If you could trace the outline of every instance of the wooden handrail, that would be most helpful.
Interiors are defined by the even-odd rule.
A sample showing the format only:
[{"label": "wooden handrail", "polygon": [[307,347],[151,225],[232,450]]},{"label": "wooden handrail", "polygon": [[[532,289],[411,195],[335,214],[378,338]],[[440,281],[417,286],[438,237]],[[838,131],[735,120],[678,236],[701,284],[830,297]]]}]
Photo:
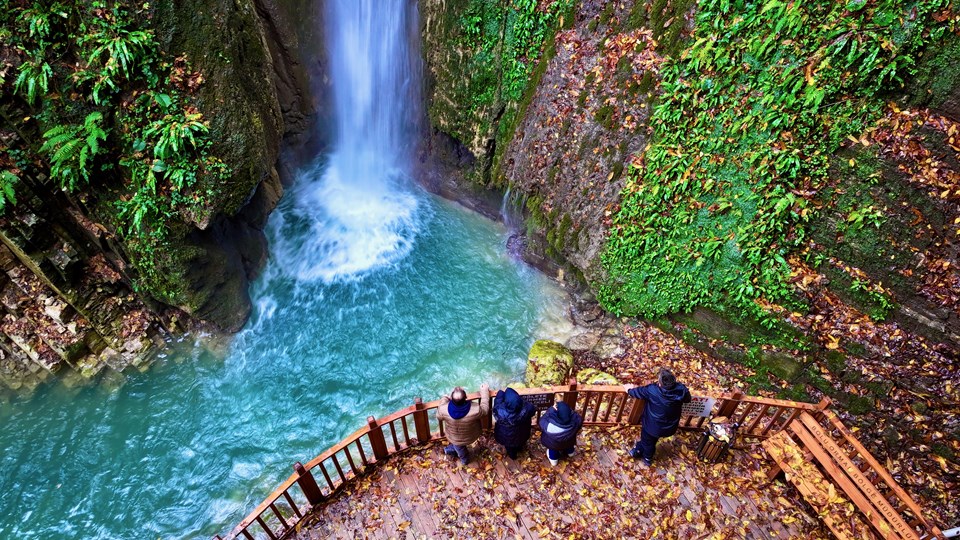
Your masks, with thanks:
[{"label": "wooden handrail", "polygon": [[[843,423],[835,413],[829,410],[823,410],[825,420],[821,422],[827,424],[828,429],[832,428],[839,432],[846,443],[851,445],[858,456],[864,460],[869,468],[878,475],[879,479],[885,484],[887,490],[893,492],[895,498],[906,505],[913,517],[923,525],[925,530],[937,538],[943,533],[937,527],[925,519],[919,506],[899,485],[892,476],[862,445]],[[876,486],[878,482],[874,481],[872,485]]]},{"label": "wooden handrail", "polygon": [[[284,538],[318,501],[315,493],[304,493],[303,485],[318,485],[321,498],[326,499],[341,489],[349,481],[369,468],[411,447],[443,437],[443,426],[439,423],[437,432],[430,429],[430,419],[441,400],[424,403],[418,397],[414,404],[394,412],[380,419],[368,418],[368,423],[313,459],[289,477],[222,539],[252,538],[251,527],[258,526],[269,537]],[[522,397],[553,395],[541,398],[541,403],[560,398],[584,416],[584,425],[603,426],[639,424],[644,404],[643,400],[630,400],[621,385],[577,385],[573,380],[570,385],[516,389]],[[740,391],[718,395],[712,413],[736,418],[743,427],[740,435],[766,438],[780,431],[801,412],[807,411],[823,419],[823,405],[743,395]],[[681,420],[680,429],[702,429],[705,417],[684,416]],[[326,482],[326,489],[316,483],[313,472],[319,468]],[[333,480],[324,464],[332,461],[338,477]],[[295,487],[306,500],[299,506],[291,492]],[[345,472],[337,455],[344,455],[351,467]],[[277,506],[289,506],[292,515],[282,516]],[[385,425],[391,432],[391,444],[387,444],[383,431]],[[351,455],[361,456],[362,467],[356,466]],[[480,399],[479,391],[467,395],[470,400]],[[279,523],[274,530],[270,516],[271,512]],[[400,422],[401,436],[396,436],[396,422]],[[367,456],[363,450],[366,442],[372,452]],[[359,450],[359,454],[350,454],[353,446]],[[495,391],[490,389],[490,397],[495,398]],[[828,410],[827,419],[835,417]]]}]

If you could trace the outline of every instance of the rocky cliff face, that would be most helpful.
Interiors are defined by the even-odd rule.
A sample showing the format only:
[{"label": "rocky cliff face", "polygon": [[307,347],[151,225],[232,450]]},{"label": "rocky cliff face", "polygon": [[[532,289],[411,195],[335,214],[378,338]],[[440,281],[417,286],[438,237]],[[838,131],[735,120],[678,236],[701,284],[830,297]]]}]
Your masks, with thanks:
[{"label": "rocky cliff face", "polygon": [[[960,38],[952,31],[929,45],[903,88],[890,87],[881,119],[829,156],[829,181],[797,196],[808,197],[817,216],[805,227],[805,242],[786,262],[790,270],[788,285],[800,301],[789,309],[768,302],[764,305],[775,322],[762,325],[737,315],[698,307],[656,322],[712,356],[743,364],[756,373],[742,384],[807,402],[828,395],[844,409],[876,452],[897,462],[908,455],[918,464],[933,454],[943,461],[942,470],[904,472],[913,491],[935,501],[943,517],[951,513],[942,493],[955,486],[945,473],[958,466],[960,426],[955,422],[960,354],[958,236],[960,221],[960,128],[958,112]],[[545,44],[521,99],[478,108],[476,92],[492,86],[499,93],[507,79],[504,63],[490,60],[495,76],[478,85],[475,73],[478,52],[465,37],[479,2],[435,0],[423,3],[425,59],[433,81],[428,93],[434,157],[447,167],[467,169],[463,176],[481,185],[506,187],[525,210],[529,249],[554,257],[589,283],[603,282],[605,270],[601,258],[615,216],[620,209],[626,176],[645,166],[643,154],[661,126],[650,124],[650,109],[656,106],[663,61],[680,56],[695,25],[696,1],[619,2],[575,2],[572,13]],[[949,10],[934,14],[934,21],[957,20],[957,14]]]},{"label": "rocky cliff face", "polygon": [[[111,207],[94,190],[67,197],[42,178],[19,185],[16,205],[8,205],[0,224],[0,293],[3,299],[0,341],[0,378],[9,388],[32,387],[65,365],[83,376],[92,376],[107,366],[118,371],[141,362],[169,331],[180,331],[195,325],[226,331],[238,331],[249,314],[248,281],[265,262],[266,247],[262,229],[283,191],[277,167],[283,139],[304,132],[313,105],[293,23],[298,21],[299,2],[198,0],[186,2],[156,1],[148,19],[164,53],[187,64],[194,78],[196,106],[208,121],[215,152],[233,173],[222,182],[206,181],[196,189],[208,199],[203,212],[184,214],[171,228],[170,253],[158,254],[171,294],[160,298],[132,290],[137,277],[127,258],[127,248],[108,226]],[[6,121],[15,116],[16,103],[4,100],[2,139],[11,148],[31,144],[29,133]]]},{"label": "rocky cliff face", "polygon": [[248,280],[263,264],[266,254],[262,230],[267,217],[283,192],[276,167],[284,134],[303,132],[311,106],[304,68],[300,65],[296,35],[292,25],[292,16],[283,3],[270,0],[243,2],[198,0],[189,3],[157,2],[155,22],[164,48],[175,56],[185,54],[205,79],[198,91],[198,107],[212,121],[211,130],[219,136],[215,149],[234,173],[226,184],[212,187],[211,214],[192,221],[193,228],[182,233],[183,250],[197,254],[182,265],[189,295],[183,305],[193,315],[226,331],[237,331],[249,315]]},{"label": "rocky cliff face", "polygon": [[[667,31],[660,25],[656,37],[649,22],[661,23],[673,19],[667,27],[678,33],[685,24],[682,11],[687,4],[668,6],[652,16],[646,3],[585,1],[573,3],[551,27],[540,56],[526,58],[534,66],[520,100],[511,101],[504,96],[503,88],[507,83],[507,68],[497,54],[488,59],[492,69],[486,80],[478,80],[471,67],[477,62],[477,50],[462,45],[469,42],[463,22],[477,2],[426,1],[422,3],[426,65],[429,74],[428,105],[433,134],[431,150],[439,163],[467,168],[470,180],[488,186],[510,187],[512,199],[529,217],[529,256],[536,261],[544,255],[568,263],[567,267],[590,282],[602,278],[603,270],[599,262],[611,213],[617,209],[625,172],[647,143],[650,102],[662,56],[657,40]],[[478,91],[498,96],[487,106],[476,106]]]}]

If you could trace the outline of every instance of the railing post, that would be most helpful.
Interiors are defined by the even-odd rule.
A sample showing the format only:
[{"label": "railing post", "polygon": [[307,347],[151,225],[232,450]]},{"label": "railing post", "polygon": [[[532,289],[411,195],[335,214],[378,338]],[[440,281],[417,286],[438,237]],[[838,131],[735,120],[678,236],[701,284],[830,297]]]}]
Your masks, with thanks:
[{"label": "railing post", "polygon": [[422,398],[416,396],[414,406],[415,410],[413,414],[417,440],[417,444],[423,444],[429,441],[432,437],[430,430],[428,412],[427,412],[423,403]]},{"label": "railing post", "polygon": [[636,425],[640,424],[641,417],[644,410],[646,401],[644,399],[640,399],[634,398],[632,406],[630,413],[628,417],[628,423],[631,425]]},{"label": "railing post", "polygon": [[816,407],[816,411],[814,412],[814,416],[818,422],[822,422],[825,416],[822,412],[829,408],[832,403],[832,399],[826,396],[821,399],[821,400]]},{"label": "railing post", "polygon": [[368,435],[370,439],[373,452],[377,461],[382,461],[388,457],[388,451],[383,431],[378,424],[374,416],[368,416],[367,420],[368,426]]},{"label": "railing post", "polygon": [[321,491],[312,474],[298,461],[294,464],[293,468],[298,475],[297,482],[310,504],[314,506],[323,502],[324,498]]},{"label": "railing post", "polygon": [[575,378],[570,378],[569,383],[568,390],[564,392],[564,396],[563,400],[572,410],[576,410],[576,406],[578,397],[578,384]]},{"label": "railing post", "polygon": [[723,417],[731,418],[738,408],[743,396],[742,392],[739,390],[735,390],[730,399],[724,399],[724,401],[718,412],[718,416]]}]

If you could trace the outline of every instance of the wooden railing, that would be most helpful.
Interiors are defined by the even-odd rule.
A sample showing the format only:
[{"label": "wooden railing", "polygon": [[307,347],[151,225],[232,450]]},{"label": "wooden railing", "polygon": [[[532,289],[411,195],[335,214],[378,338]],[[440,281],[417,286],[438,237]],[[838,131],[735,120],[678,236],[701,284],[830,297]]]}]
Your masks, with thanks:
[{"label": "wooden railing", "polygon": [[[926,519],[918,505],[897,483],[886,469],[862,445],[853,434],[831,410],[824,410],[819,426],[823,429],[818,434],[813,430],[814,436],[822,436],[826,441],[825,447],[837,462],[847,465],[843,468],[853,477],[866,482],[880,494],[879,499],[887,504],[882,507],[893,511],[897,517],[903,520],[921,540],[945,537],[940,529]],[[905,535],[908,539],[913,536]]]},{"label": "wooden railing", "polygon": [[[424,403],[417,397],[414,404],[380,419],[369,417],[366,425],[305,465],[295,464],[293,473],[236,527],[224,537],[216,536],[215,540],[254,539],[267,538],[274,540],[282,540],[314,506],[322,503],[371,467],[406,449],[444,437],[443,426],[437,422],[435,413],[440,401]],[[629,398],[622,386],[578,385],[573,381],[570,385],[516,390],[538,406],[536,422],[544,409],[556,400],[563,400],[583,416],[585,426],[638,425],[645,402]],[[828,409],[829,400],[814,404],[749,396],[734,392],[717,395],[709,415],[727,417],[740,425],[738,436],[764,439],[780,431],[803,411],[809,412],[823,424],[843,426]],[[892,480],[877,473],[895,496],[909,501],[907,509],[919,518],[919,508]],[[681,429],[702,430],[708,416],[685,416],[681,418]],[[483,421],[485,430],[490,428],[491,419],[489,415]],[[478,392],[467,396],[474,400],[480,399]],[[860,444],[850,436],[850,444]]]}]

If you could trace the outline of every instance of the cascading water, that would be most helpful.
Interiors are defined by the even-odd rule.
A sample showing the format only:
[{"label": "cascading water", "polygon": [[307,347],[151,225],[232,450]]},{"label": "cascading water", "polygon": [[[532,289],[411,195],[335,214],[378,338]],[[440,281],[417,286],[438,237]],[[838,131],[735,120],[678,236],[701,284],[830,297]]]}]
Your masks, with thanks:
[{"label": "cascading water", "polygon": [[327,29],[336,124],[334,149],[331,155],[303,173],[294,191],[297,202],[284,226],[294,228],[309,222],[310,234],[294,249],[274,252],[282,259],[284,268],[304,280],[320,280],[329,283],[339,279],[354,278],[383,265],[395,262],[408,254],[418,231],[418,201],[409,184],[409,162],[419,103],[419,62],[410,45],[416,42],[410,31],[416,29],[416,3],[407,1],[357,0],[329,0],[325,19],[333,22]]},{"label": "cascading water", "polygon": [[176,344],[146,373],[128,373],[76,389],[53,383],[28,396],[0,394],[0,538],[110,540],[141,538],[202,539],[230,529],[284,478],[295,460],[306,462],[363,424],[367,415],[380,416],[410,404],[416,395],[431,400],[455,385],[475,388],[483,379],[495,386],[521,378],[526,352],[535,337],[560,338],[566,328],[562,292],[540,275],[505,254],[506,229],[452,204],[426,194],[409,180],[408,166],[417,112],[417,52],[411,49],[417,27],[415,4],[408,0],[330,0],[326,14],[337,115],[336,142],[331,153],[305,169],[269,218],[270,261],[250,290],[255,307],[247,327],[236,336],[225,353],[213,353],[199,339]]}]

